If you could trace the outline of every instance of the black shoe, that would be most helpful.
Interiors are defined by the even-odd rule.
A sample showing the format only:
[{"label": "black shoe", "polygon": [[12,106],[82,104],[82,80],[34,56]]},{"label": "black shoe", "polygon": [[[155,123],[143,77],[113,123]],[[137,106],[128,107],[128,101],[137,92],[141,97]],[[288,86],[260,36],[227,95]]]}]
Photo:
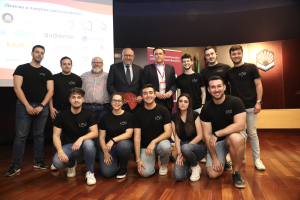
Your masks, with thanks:
[{"label": "black shoe", "polygon": [[34,163],[34,168],[39,169],[49,169],[49,165],[45,164],[43,160],[44,159],[40,159],[40,160]]},{"label": "black shoe", "polygon": [[236,172],[232,174],[232,176],[235,186],[236,187],[241,189],[246,187],[246,185],[242,178],[240,173],[236,171]]},{"label": "black shoe", "polygon": [[19,167],[13,164],[12,163],[9,169],[6,173],[5,176],[8,177],[12,176],[21,171]]},{"label": "black shoe", "polygon": [[175,162],[176,160],[171,154],[170,158],[170,162]]},{"label": "black shoe", "polygon": [[127,174],[127,169],[123,168],[120,168],[117,174],[117,178],[122,179],[120,178],[125,178]]},{"label": "black shoe", "polygon": [[85,163],[85,159],[83,158],[81,158],[77,160],[77,164],[81,164]]}]

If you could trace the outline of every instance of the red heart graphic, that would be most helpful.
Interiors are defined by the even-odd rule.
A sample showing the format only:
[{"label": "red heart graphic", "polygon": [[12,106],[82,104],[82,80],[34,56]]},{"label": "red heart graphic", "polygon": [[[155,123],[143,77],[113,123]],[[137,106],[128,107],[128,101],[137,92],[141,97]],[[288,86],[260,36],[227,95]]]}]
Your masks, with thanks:
[{"label": "red heart graphic", "polygon": [[137,103],[136,101],[135,103],[136,97],[137,99],[136,95],[135,95],[131,93],[125,93],[126,101],[127,101],[129,106],[130,106],[131,110],[132,110],[136,107]]}]

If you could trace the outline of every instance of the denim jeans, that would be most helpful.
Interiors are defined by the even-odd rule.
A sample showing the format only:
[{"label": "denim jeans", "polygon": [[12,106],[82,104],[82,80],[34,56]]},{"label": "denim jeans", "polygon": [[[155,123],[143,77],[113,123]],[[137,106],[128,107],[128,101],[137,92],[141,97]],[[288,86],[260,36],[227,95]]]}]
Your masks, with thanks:
[{"label": "denim jeans", "polygon": [[[96,106],[85,104],[83,104],[83,108],[90,111],[94,114],[94,115],[98,126],[103,115],[109,111],[110,105],[111,104],[106,104],[103,106]],[[96,150],[96,156],[99,157],[99,153],[101,148],[100,146],[99,139],[99,134],[98,137],[94,139]]]},{"label": "denim jeans", "polygon": [[113,159],[111,165],[108,165],[104,163],[104,154],[101,148],[100,153],[99,159],[100,163],[100,171],[103,177],[108,178],[115,177],[118,171],[118,162],[120,162],[120,168],[124,168],[127,169],[127,165],[130,157],[133,152],[133,145],[131,141],[129,140],[122,140],[118,142],[113,146],[112,147],[110,152],[109,152]]},{"label": "denim jeans", "polygon": [[93,173],[93,171],[95,160],[95,151],[96,153],[94,142],[92,139],[87,139],[83,141],[81,146],[80,146],[79,150],[75,151],[72,151],[72,147],[74,143],[72,143],[66,144],[62,146],[64,153],[68,156],[69,160],[67,163],[60,162],[59,158],[58,157],[58,153],[55,154],[53,158],[53,165],[58,169],[63,169],[67,167],[71,168],[74,167],[75,163],[75,160],[78,158],[82,158],[84,157],[87,168],[87,172],[89,172]]},{"label": "denim jeans", "polygon": [[[246,119],[247,131],[250,139],[250,143],[252,152],[253,158],[254,161],[258,159],[260,159],[260,153],[259,140],[258,138],[256,124],[257,126],[257,114],[254,114],[254,108],[245,109],[247,114]],[[244,132],[246,133],[246,125],[244,128]],[[246,149],[246,142],[245,144],[245,151]]]},{"label": "denim jeans", "polygon": [[[14,142],[13,153],[13,157],[11,163],[20,167],[21,164],[26,142],[26,139],[28,135],[30,124],[33,119],[33,126],[34,146],[34,162],[38,161],[43,158],[44,136],[44,130],[49,112],[49,108],[47,104],[38,115],[29,115],[27,111],[25,106],[17,99],[16,108],[16,134]],[[34,108],[38,107],[41,103],[36,103],[28,102]]]},{"label": "denim jeans", "polygon": [[182,142],[183,141],[180,142],[181,148],[181,152],[183,156],[186,160],[186,162],[183,162],[183,166],[180,166],[176,164],[178,156],[177,157],[174,166],[173,174],[176,181],[182,181],[188,177],[188,170],[190,166],[196,166],[198,165],[198,161],[202,160],[206,155],[207,153],[207,149],[203,141],[201,141],[197,144],[189,144],[190,141],[186,141]]},{"label": "denim jeans", "polygon": [[146,169],[145,170],[142,166],[142,170],[144,177],[148,177],[155,173],[155,165],[156,159],[160,154],[160,158],[161,164],[168,164],[169,162],[170,156],[172,152],[172,149],[171,144],[169,140],[163,140],[161,141],[155,145],[155,147],[153,151],[153,155],[151,156],[145,156],[146,148],[142,148],[141,151],[140,158],[144,165],[145,165]]}]

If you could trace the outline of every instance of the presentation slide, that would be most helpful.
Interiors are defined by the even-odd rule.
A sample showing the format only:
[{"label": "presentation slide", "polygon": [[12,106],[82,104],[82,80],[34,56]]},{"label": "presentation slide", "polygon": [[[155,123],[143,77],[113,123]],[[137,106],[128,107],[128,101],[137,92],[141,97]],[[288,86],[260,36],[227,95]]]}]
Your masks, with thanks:
[{"label": "presentation slide", "polygon": [[39,44],[45,47],[44,60],[40,63],[54,74],[61,72],[60,63],[60,59],[65,56],[71,57],[73,64],[72,72],[78,75],[90,70],[92,58],[98,56],[102,58],[104,63],[104,71],[108,72],[110,65],[114,63],[113,24],[113,0],[86,0],[84,1],[75,0],[0,0],[0,65],[0,87],[13,86],[13,73],[18,65],[32,62],[31,52],[33,46]]}]

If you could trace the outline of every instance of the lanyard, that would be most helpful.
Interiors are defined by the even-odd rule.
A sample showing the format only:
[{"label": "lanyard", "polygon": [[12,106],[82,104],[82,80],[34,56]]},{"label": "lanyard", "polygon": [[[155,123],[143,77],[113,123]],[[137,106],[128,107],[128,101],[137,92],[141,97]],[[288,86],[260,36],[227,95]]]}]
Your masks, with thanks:
[{"label": "lanyard", "polygon": [[156,68],[158,72],[162,78],[163,80],[165,73],[165,64],[163,64],[164,68],[164,71],[162,75],[160,72],[160,71],[157,66],[157,63],[154,63]]}]

